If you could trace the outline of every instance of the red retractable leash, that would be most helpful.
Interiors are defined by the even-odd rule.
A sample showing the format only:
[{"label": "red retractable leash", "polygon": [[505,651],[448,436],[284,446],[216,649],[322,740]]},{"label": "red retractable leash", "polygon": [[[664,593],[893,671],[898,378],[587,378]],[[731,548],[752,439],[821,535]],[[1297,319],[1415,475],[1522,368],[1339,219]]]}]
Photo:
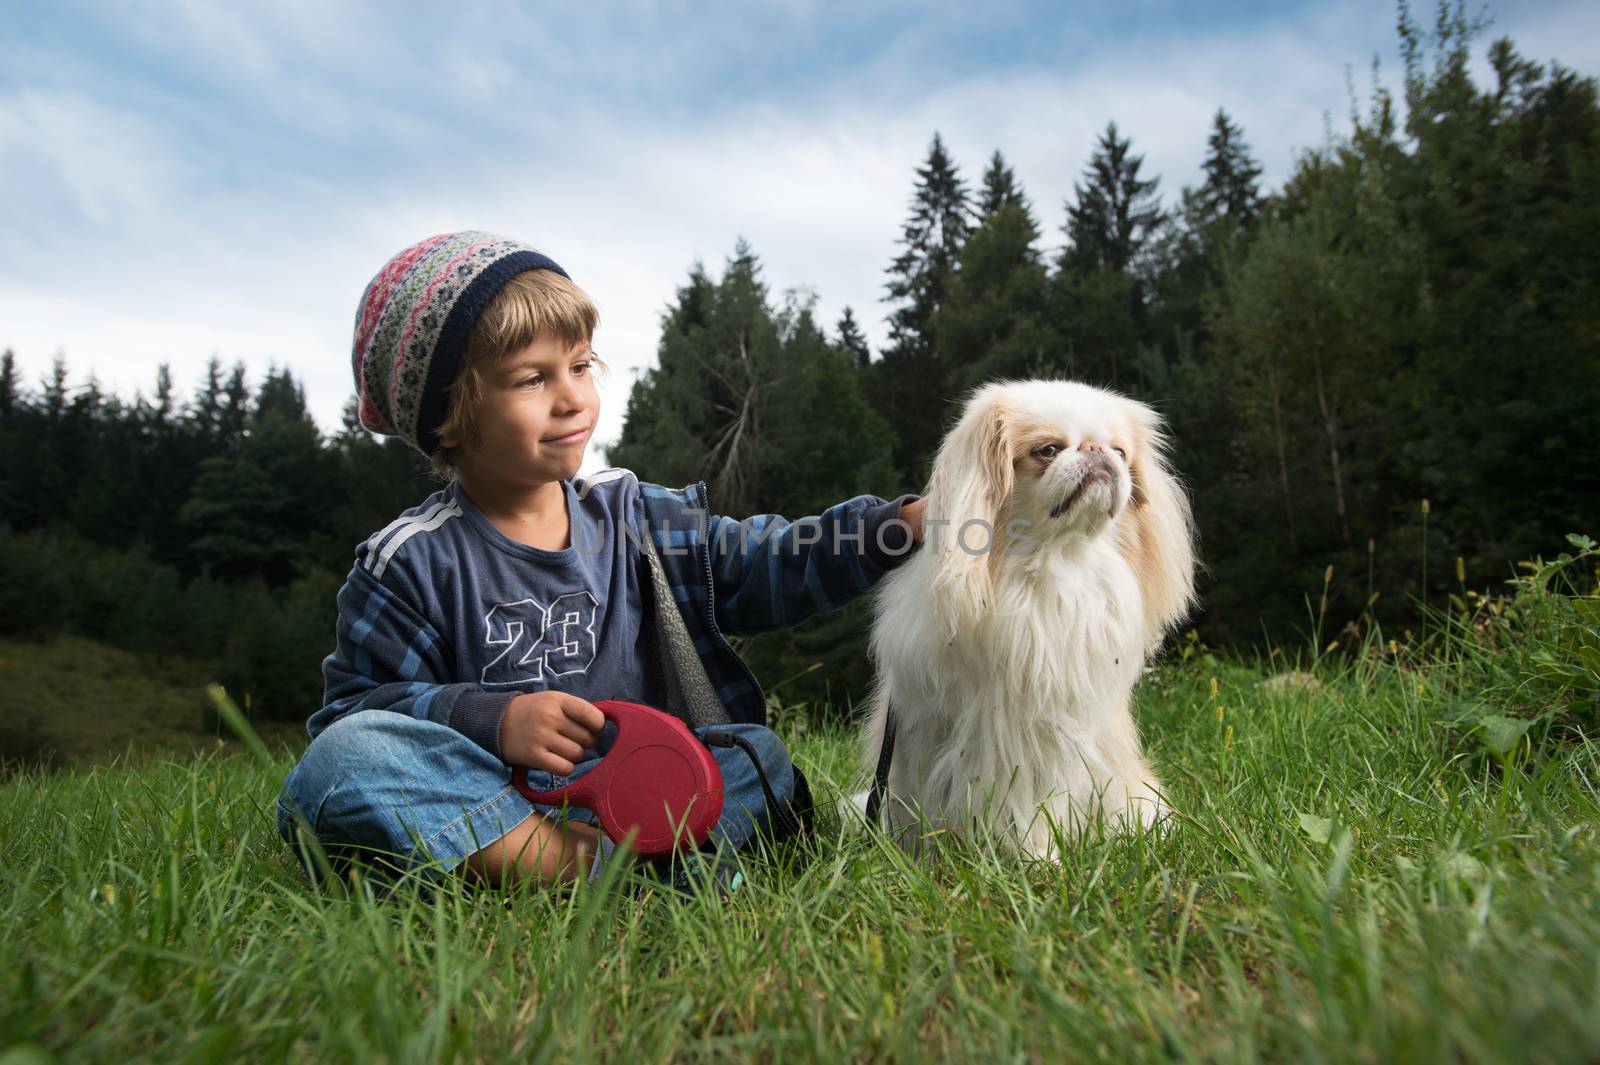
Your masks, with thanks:
[{"label": "red retractable leash", "polygon": [[721,816],[724,799],[722,772],[707,746],[680,719],[648,706],[619,700],[602,700],[594,704],[617,728],[617,737],[595,768],[566,787],[540,792],[530,789],[527,766],[514,767],[511,782],[528,800],[545,805],[572,804],[595,812],[607,837],[619,843],[631,832],[636,833],[630,845],[635,853],[646,858],[661,857],[679,848],[692,849],[705,841]]}]

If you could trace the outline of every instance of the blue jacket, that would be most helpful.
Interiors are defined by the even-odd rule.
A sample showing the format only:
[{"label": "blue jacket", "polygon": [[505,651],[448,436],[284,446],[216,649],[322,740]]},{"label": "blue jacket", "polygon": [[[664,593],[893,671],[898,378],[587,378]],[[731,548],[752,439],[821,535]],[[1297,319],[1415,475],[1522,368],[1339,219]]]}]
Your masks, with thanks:
[{"label": "blue jacket", "polygon": [[[795,522],[768,513],[740,520],[711,514],[704,481],[677,490],[641,482],[647,528],[640,534],[640,575],[654,675],[661,706],[695,726],[729,721],[766,723],[766,704],[760,683],[724,637],[758,634],[795,625],[814,614],[838,608],[870,588],[915,549],[904,522],[893,520],[912,494],[891,501],[863,494]],[[325,703],[307,722],[313,738],[337,718],[364,709],[386,709],[448,724],[497,755],[499,723],[514,692],[462,682],[453,670],[447,643],[419,612],[361,563],[369,544],[363,544],[337,599],[336,649],[324,660]],[[622,476],[627,471],[605,472],[592,479]]]}]

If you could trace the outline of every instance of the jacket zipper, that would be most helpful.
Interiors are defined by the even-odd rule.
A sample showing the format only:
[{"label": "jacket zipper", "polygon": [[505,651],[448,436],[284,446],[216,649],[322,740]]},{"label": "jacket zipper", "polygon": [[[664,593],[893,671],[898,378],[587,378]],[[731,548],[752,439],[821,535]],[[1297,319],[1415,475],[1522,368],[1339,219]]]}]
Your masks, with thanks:
[{"label": "jacket zipper", "polygon": [[764,691],[749,666],[731,646],[715,621],[714,578],[709,556],[710,548],[710,519],[707,486],[704,481],[697,481],[694,487],[701,512],[701,543],[707,591],[707,622],[709,630],[721,644],[724,650],[740,665],[755,691],[759,703],[761,717],[760,724],[766,726],[768,714]]}]

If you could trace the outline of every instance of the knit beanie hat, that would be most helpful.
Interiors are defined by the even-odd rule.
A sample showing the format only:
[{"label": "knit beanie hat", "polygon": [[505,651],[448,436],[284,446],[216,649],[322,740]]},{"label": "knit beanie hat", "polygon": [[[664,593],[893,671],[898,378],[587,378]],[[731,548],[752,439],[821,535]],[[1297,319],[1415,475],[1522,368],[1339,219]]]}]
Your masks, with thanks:
[{"label": "knit beanie hat", "polygon": [[511,277],[531,269],[549,269],[571,279],[557,263],[525,244],[486,232],[464,231],[433,236],[401,251],[379,271],[363,292],[356,317],[352,358],[361,425],[378,434],[400,436],[427,456],[439,445],[434,431],[448,414],[447,391],[458,371],[469,334],[478,316]]}]

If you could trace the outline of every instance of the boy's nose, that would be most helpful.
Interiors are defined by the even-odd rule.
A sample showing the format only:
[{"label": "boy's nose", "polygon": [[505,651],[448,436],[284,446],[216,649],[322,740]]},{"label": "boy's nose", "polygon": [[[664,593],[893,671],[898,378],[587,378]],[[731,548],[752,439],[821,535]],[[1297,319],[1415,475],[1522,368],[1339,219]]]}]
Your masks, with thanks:
[{"label": "boy's nose", "polygon": [[577,380],[567,376],[555,393],[555,408],[564,412],[575,412],[583,409],[586,404],[586,397],[585,390]]}]

